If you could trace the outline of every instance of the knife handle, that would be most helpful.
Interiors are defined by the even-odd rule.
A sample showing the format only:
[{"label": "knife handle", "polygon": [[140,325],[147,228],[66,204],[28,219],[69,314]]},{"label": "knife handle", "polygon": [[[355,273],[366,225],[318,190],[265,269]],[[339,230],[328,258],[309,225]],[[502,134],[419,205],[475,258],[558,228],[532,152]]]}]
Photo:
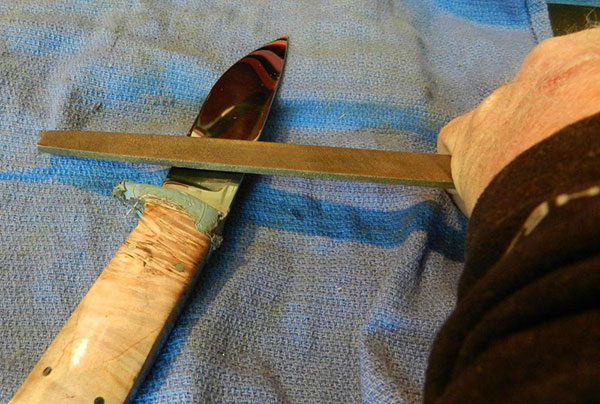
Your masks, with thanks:
[{"label": "knife handle", "polygon": [[193,221],[185,214],[165,206],[146,204],[144,213],[138,224],[95,282],[14,396],[11,403],[74,403],[107,404],[127,402],[151,365],[153,358],[167,335],[210,250],[210,238],[197,230]]}]

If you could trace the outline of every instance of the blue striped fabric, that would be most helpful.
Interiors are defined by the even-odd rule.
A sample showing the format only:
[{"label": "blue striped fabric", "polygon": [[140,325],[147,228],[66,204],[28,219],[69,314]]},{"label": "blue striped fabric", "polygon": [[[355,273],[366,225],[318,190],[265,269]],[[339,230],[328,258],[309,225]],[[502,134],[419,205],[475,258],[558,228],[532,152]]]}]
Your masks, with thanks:
[{"label": "blue striped fabric", "polygon": [[[513,74],[528,51],[550,33],[545,3],[540,0],[430,0],[329,2],[193,1],[98,2],[86,0],[0,2],[0,402],[7,402],[137,220],[110,194],[113,185],[124,179],[160,185],[166,173],[165,168],[41,155],[36,152],[37,132],[42,129],[72,129],[186,134],[202,100],[221,73],[245,53],[282,35],[290,35],[289,55],[284,80],[263,135],[267,140],[338,146],[433,152],[437,131],[453,117],[469,109]],[[431,340],[454,304],[456,284],[462,267],[466,221],[441,190],[285,178],[248,176],[228,223],[222,247],[213,257],[134,403],[243,402],[374,402],[419,403]]]}]

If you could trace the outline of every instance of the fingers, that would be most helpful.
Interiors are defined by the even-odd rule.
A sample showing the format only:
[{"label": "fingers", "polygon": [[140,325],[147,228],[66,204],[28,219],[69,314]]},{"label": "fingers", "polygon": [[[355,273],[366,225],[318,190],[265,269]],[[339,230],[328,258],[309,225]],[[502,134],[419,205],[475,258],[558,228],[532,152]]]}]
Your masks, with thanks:
[{"label": "fingers", "polygon": [[[455,156],[457,147],[456,142],[463,136],[467,136],[467,124],[470,119],[471,112],[453,119],[445,126],[443,127],[438,136],[437,143],[437,151],[441,154],[449,154]],[[451,161],[451,173],[456,189],[448,189],[446,190],[451,196],[459,208],[465,215],[469,216],[470,213],[467,209],[465,203],[458,190],[460,186],[459,180],[460,176],[456,175],[460,167],[455,165]]]}]

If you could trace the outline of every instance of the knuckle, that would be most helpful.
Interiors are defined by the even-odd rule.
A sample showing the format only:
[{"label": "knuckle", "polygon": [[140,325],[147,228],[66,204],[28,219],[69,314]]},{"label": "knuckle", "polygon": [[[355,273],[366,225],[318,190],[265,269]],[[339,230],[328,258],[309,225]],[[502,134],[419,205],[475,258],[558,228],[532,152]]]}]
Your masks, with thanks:
[{"label": "knuckle", "polygon": [[456,137],[460,134],[460,136],[466,135],[464,128],[466,120],[471,116],[472,112],[468,112],[452,120],[441,129],[438,136],[437,143],[438,151],[440,152],[453,154],[454,150],[454,145],[456,141]]},{"label": "knuckle", "polygon": [[530,65],[538,64],[546,59],[554,57],[557,51],[557,50],[561,48],[561,44],[563,37],[552,37],[544,40],[534,47],[530,54],[526,58],[523,64],[524,68]]},{"label": "knuckle", "polygon": [[506,101],[506,97],[510,90],[510,84],[506,84],[501,86],[496,89],[483,100],[475,110],[475,115],[480,118],[482,115],[486,115],[490,112],[494,110],[494,106],[495,107],[502,103]]}]

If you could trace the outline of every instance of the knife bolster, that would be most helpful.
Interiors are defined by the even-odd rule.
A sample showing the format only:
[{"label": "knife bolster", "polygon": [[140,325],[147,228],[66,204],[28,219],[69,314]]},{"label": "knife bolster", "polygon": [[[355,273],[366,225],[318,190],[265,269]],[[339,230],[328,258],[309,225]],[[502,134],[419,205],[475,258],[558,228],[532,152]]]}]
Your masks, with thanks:
[{"label": "knife bolster", "polygon": [[194,220],[180,211],[164,206],[148,203],[138,224],[108,264],[14,396],[11,403],[87,403],[102,402],[107,404],[127,402],[149,368],[156,353],[172,326],[175,319],[200,272],[201,265],[211,251],[211,239],[197,228]]},{"label": "knife bolster", "polygon": [[160,187],[147,184],[140,184],[127,181],[122,181],[113,188],[113,196],[130,205],[137,211],[141,218],[141,216],[147,203],[162,205],[183,212],[193,219],[198,230],[211,238],[213,250],[219,247],[221,239],[219,235],[220,226],[225,216],[215,208],[184,191],[165,186]]}]

